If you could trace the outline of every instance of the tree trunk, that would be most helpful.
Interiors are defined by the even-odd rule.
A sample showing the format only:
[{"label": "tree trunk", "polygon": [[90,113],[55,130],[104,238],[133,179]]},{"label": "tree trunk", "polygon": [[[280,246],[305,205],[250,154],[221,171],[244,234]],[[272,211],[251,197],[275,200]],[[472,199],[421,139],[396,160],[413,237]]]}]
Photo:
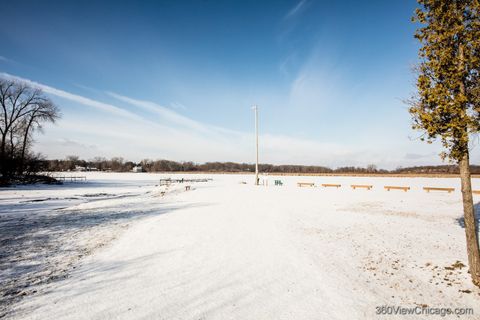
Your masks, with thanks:
[{"label": "tree trunk", "polygon": [[467,252],[469,268],[473,283],[480,288],[480,254],[478,238],[478,228],[476,223],[475,210],[473,204],[469,158],[468,150],[463,158],[459,162],[462,195],[464,212],[464,223],[466,235]]},{"label": "tree trunk", "polygon": [[34,116],[33,114],[29,121],[24,133],[22,149],[21,154],[21,174],[25,173],[24,172],[25,166],[25,156],[27,145],[28,139],[28,135],[33,122]]},{"label": "tree trunk", "polygon": [[2,134],[2,139],[0,145],[0,172],[2,176],[0,180],[0,184],[5,183],[8,179],[7,174],[8,176],[8,169],[6,153],[6,140],[7,134],[6,132]]}]

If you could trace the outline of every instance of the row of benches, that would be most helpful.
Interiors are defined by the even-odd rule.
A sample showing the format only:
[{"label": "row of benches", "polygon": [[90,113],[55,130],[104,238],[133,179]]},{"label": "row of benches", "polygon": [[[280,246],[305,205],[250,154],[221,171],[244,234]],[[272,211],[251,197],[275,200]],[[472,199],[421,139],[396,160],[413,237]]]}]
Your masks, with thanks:
[{"label": "row of benches", "polygon": [[[449,193],[455,191],[455,188],[450,188],[430,187],[423,187],[423,191],[424,190],[428,192],[433,191],[445,191]],[[402,190],[406,192],[411,189],[410,188],[409,186],[384,186],[384,187],[387,191],[394,190]],[[354,190],[358,188],[363,188],[369,190],[373,188],[373,185],[352,185],[354,184],[350,185]],[[314,187],[315,185],[314,183],[308,182],[299,182],[296,184],[300,187]],[[323,184],[320,186],[325,187],[334,187],[338,188],[341,187],[341,184]],[[480,194],[480,190],[471,191],[476,194]]]}]

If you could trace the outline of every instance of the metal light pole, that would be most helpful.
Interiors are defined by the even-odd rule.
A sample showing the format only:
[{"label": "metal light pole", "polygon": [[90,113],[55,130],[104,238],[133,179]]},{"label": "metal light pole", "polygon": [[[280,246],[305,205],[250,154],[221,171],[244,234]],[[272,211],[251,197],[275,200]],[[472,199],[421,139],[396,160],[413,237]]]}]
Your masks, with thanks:
[{"label": "metal light pole", "polygon": [[255,175],[255,185],[259,185],[259,180],[258,176],[259,172],[258,167],[258,162],[259,158],[258,153],[258,108],[255,104],[253,107],[253,109],[255,113],[255,127],[256,145],[256,156]]}]

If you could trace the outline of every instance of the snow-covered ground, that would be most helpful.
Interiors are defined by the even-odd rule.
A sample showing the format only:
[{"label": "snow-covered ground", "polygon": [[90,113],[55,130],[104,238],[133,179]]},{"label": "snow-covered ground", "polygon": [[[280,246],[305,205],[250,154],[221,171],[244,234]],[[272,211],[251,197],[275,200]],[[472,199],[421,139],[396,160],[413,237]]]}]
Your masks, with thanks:
[{"label": "snow-covered ground", "polygon": [[[462,214],[458,179],[443,178],[301,177],[266,177],[269,186],[254,186],[252,175],[170,175],[176,178],[213,178],[208,182],[174,184],[168,187],[158,185],[159,179],[169,175],[151,174],[81,173],[87,176],[87,182],[50,186],[39,185],[0,189],[0,312],[12,319],[362,319],[392,319],[396,316],[376,315],[377,307],[387,306],[411,308],[422,305],[432,312],[434,308],[473,308],[474,315],[448,316],[444,318],[476,319],[480,318],[480,290],[471,284],[468,273]],[[298,188],[296,182],[339,183],[341,188]],[[454,193],[422,191],[423,186],[455,187]],[[443,317],[431,315],[402,315],[398,319],[434,319]],[[384,190],[383,185],[411,186],[410,192]],[[373,184],[373,190],[352,190],[349,184]],[[480,189],[480,180],[473,179],[474,188]],[[273,186],[276,179],[282,180],[284,186]],[[185,185],[191,185],[191,190],[185,192]]]}]

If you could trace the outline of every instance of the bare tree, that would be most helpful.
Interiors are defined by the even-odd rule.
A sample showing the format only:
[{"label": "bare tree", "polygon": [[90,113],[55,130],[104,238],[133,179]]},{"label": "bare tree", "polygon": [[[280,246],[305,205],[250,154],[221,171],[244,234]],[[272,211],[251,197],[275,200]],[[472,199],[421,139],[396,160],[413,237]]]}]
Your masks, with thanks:
[{"label": "bare tree", "polygon": [[1,137],[0,146],[0,172],[2,181],[6,182],[15,174],[23,174],[27,153],[31,144],[34,131],[42,129],[42,124],[46,122],[55,122],[60,115],[58,107],[37,88],[33,88],[24,83],[13,80],[4,79],[0,79],[0,133]]}]

